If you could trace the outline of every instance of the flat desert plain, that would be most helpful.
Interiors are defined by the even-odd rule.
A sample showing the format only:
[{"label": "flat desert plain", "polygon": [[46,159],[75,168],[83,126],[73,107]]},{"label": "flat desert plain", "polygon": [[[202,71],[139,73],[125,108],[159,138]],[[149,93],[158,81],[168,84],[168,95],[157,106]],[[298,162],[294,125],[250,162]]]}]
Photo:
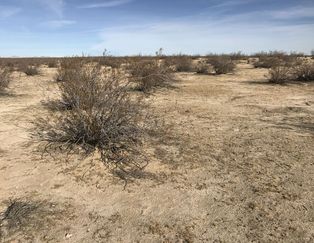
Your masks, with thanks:
[{"label": "flat desert plain", "polygon": [[9,93],[0,97],[0,210],[1,214],[0,237],[2,242],[314,242],[314,83],[291,83],[284,85],[275,85],[267,82],[268,69],[255,69],[249,64],[239,63],[234,74],[219,75],[200,75],[192,73],[177,73],[178,80],[171,89],[161,89],[146,98],[159,116],[171,127],[165,135],[144,145],[149,158],[148,166],[131,181],[126,182],[110,174],[103,163],[93,158],[79,158],[59,155],[43,156],[30,137],[33,120],[46,112],[41,102],[56,91],[56,84],[52,81],[57,69],[41,67],[39,76],[30,77],[16,72]]}]

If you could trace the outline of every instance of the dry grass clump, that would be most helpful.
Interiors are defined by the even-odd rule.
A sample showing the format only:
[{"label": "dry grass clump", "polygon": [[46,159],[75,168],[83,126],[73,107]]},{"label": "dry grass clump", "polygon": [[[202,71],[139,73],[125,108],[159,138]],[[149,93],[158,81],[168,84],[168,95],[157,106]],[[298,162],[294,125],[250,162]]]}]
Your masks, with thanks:
[{"label": "dry grass clump", "polygon": [[9,68],[4,67],[0,67],[0,92],[3,92],[7,87],[8,89],[8,86],[11,81],[11,73]]},{"label": "dry grass clump", "polygon": [[148,61],[134,62],[129,66],[130,72],[132,76],[131,81],[137,84],[137,89],[144,92],[148,92],[157,87],[164,87],[168,85],[175,80],[174,76],[170,68],[165,65],[160,63],[156,60],[151,60],[153,61]]},{"label": "dry grass clump", "polygon": [[270,75],[269,82],[278,84],[282,84],[290,80],[291,80],[291,69],[288,67],[282,66],[278,66],[270,69],[269,74]]},{"label": "dry grass clump", "polygon": [[235,67],[235,65],[231,59],[231,58],[224,56],[216,56],[218,57],[213,57],[209,58],[208,63],[210,63],[213,67],[217,75],[230,73],[234,71]]},{"label": "dry grass clump", "polygon": [[133,163],[131,159],[134,155],[139,155],[138,147],[141,143],[141,139],[145,131],[143,119],[144,109],[144,105],[142,101],[139,97],[133,97],[128,90],[128,83],[123,76],[118,73],[108,72],[102,69],[100,65],[85,65],[80,60],[74,59],[69,59],[67,64],[63,63],[63,67],[72,67],[63,69],[63,81],[58,83],[61,94],[61,102],[69,107],[69,109],[56,112],[50,112],[49,117],[37,119],[34,123],[36,128],[33,132],[33,137],[43,143],[45,151],[57,150],[69,152],[76,152],[88,155],[96,151],[100,153],[103,162],[114,162],[117,166],[129,163]]},{"label": "dry grass clump", "polygon": [[301,81],[314,81],[314,63],[304,63],[304,64],[297,66],[294,69],[294,74],[296,78],[296,80]]}]

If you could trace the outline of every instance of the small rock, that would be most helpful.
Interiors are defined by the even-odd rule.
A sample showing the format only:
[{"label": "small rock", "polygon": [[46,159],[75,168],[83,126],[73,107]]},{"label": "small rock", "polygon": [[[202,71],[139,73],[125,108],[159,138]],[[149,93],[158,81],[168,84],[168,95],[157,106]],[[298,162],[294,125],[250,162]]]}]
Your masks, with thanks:
[{"label": "small rock", "polygon": [[70,239],[72,236],[72,234],[68,233],[66,233],[65,236],[66,239]]}]

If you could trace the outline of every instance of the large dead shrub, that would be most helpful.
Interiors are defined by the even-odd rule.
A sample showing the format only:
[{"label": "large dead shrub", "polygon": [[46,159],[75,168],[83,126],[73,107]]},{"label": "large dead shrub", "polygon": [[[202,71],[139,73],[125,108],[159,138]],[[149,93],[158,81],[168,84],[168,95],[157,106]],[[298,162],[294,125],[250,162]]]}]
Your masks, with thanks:
[{"label": "large dead shrub", "polygon": [[3,92],[8,86],[11,80],[11,73],[9,68],[5,68],[4,66],[4,68],[0,67],[0,92]]},{"label": "large dead shrub", "polygon": [[291,80],[291,69],[288,67],[282,66],[278,66],[270,69],[269,74],[269,82],[278,84],[282,84],[290,80]]},{"label": "large dead shrub", "polygon": [[131,162],[130,158],[139,154],[138,146],[141,144],[141,138],[145,131],[143,119],[144,104],[140,98],[131,96],[127,89],[128,83],[124,77],[117,73],[109,73],[103,70],[100,65],[83,64],[80,60],[70,59],[68,63],[63,65],[72,68],[63,70],[63,78],[62,82],[57,83],[61,93],[61,102],[69,107],[67,110],[50,112],[47,117],[38,119],[34,122],[36,126],[33,136],[43,143],[45,150],[50,151],[60,150],[70,152],[77,151],[87,155],[98,150],[104,162],[113,161],[118,165]]},{"label": "large dead shrub", "polygon": [[131,80],[137,84],[137,88],[142,91],[144,92],[148,92],[157,87],[162,87],[168,85],[175,80],[173,74],[169,68],[165,65],[160,63],[156,60],[151,60],[153,61],[146,61],[134,62],[130,65],[129,69],[132,76]]},{"label": "large dead shrub", "polygon": [[232,60],[228,57],[222,56],[216,56],[218,57],[213,57],[209,58],[208,63],[210,63],[213,67],[217,75],[230,73],[234,71],[235,67],[235,65]]},{"label": "large dead shrub", "polygon": [[304,63],[304,64],[297,66],[294,68],[294,72],[295,78],[299,81],[314,81],[314,63]]}]

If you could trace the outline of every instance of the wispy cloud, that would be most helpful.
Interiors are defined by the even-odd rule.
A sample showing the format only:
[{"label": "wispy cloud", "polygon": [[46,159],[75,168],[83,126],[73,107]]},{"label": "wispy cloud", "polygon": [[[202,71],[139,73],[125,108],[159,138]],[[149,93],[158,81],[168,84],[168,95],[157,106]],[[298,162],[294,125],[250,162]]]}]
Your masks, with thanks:
[{"label": "wispy cloud", "polygon": [[54,12],[56,14],[61,18],[63,16],[63,12],[65,4],[65,1],[63,0],[36,0],[38,3]]},{"label": "wispy cloud", "polygon": [[[304,17],[311,17],[313,14],[312,10],[305,11],[305,9],[297,8],[293,11],[289,8],[280,10],[281,15],[279,15],[279,10],[266,11],[253,11],[225,16],[208,15],[201,18],[191,18],[173,19],[156,22],[142,21],[137,22],[144,23],[137,26],[132,26],[128,25],[124,26],[107,28],[100,33],[100,42],[92,47],[93,50],[100,51],[105,48],[111,50],[117,54],[134,54],[142,52],[144,54],[151,54],[160,47],[164,47],[168,54],[181,52],[191,54],[211,52],[231,52],[236,50],[240,50],[251,53],[256,51],[274,49],[289,51],[294,50],[309,52],[313,46],[311,40],[314,40],[313,21],[305,21],[298,23],[289,19],[292,18],[296,19]],[[276,21],[280,17],[282,21]],[[124,44],[127,39],[127,45]]]},{"label": "wispy cloud", "polygon": [[46,27],[53,28],[59,28],[70,25],[76,24],[76,21],[70,20],[53,20],[45,22],[42,25]]},{"label": "wispy cloud", "polygon": [[247,4],[251,3],[255,0],[236,0],[232,1],[224,1],[217,4],[215,4],[209,7],[211,8],[215,8],[228,7],[232,7],[234,6]]},{"label": "wispy cloud", "polygon": [[104,2],[96,3],[92,3],[84,5],[78,6],[78,8],[84,9],[101,8],[105,8],[114,7],[126,4],[131,2],[134,0],[113,0]]},{"label": "wispy cloud", "polygon": [[12,7],[0,6],[0,18],[7,18],[12,16],[20,12],[21,12],[22,9],[17,7]]},{"label": "wispy cloud", "polygon": [[287,9],[275,11],[270,12],[271,16],[276,19],[290,19],[312,17],[314,17],[314,7],[309,7],[297,6],[299,7],[295,7]]}]

